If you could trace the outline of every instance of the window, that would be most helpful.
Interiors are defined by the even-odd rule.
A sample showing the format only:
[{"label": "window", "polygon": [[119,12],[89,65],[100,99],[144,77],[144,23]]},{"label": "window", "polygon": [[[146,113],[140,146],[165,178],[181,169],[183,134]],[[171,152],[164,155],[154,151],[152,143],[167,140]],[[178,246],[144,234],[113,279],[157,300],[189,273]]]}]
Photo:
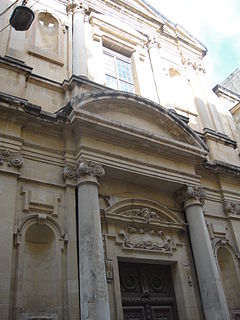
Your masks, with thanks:
[{"label": "window", "polygon": [[120,90],[133,93],[134,89],[131,71],[130,58],[124,56],[108,49],[104,49],[104,60],[106,80],[106,84],[107,86],[117,90]]}]

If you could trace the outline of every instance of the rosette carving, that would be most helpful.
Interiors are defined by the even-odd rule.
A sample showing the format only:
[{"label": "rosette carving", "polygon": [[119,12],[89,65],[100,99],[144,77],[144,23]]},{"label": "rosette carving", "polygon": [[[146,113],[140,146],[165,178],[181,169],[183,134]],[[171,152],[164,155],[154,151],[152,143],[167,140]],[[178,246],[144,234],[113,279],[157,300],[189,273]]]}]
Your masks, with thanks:
[{"label": "rosette carving", "polygon": [[8,163],[8,166],[13,167],[19,168],[22,167],[23,163],[23,158],[21,154],[19,153],[13,153],[8,150],[9,149],[5,149],[1,151],[0,152],[0,165],[3,165],[5,161],[6,162]]},{"label": "rosette carving", "polygon": [[79,163],[78,170],[78,175],[81,176],[88,175],[94,177],[100,177],[105,175],[105,171],[101,164],[93,161],[82,159],[81,158]]},{"label": "rosette carving", "polygon": [[15,154],[11,156],[10,155],[9,164],[10,166],[17,167],[22,167],[23,163],[23,158],[21,154]]},{"label": "rosette carving", "polygon": [[188,201],[195,200],[193,201],[198,201],[203,205],[204,205],[206,197],[206,192],[202,187],[198,186],[185,186],[181,191],[177,193],[177,196],[178,200],[181,204],[185,204]]}]

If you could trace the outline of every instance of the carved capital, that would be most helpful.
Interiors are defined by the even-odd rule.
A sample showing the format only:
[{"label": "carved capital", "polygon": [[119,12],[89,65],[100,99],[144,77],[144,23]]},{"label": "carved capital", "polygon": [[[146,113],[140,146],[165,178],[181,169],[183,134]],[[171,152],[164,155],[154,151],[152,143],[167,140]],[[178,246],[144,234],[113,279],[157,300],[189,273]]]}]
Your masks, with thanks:
[{"label": "carved capital", "polygon": [[80,12],[84,14],[85,15],[89,10],[89,8],[83,1],[75,0],[71,2],[69,0],[69,2],[66,7],[66,9],[67,13],[71,13],[74,14],[76,12]]},{"label": "carved capital", "polygon": [[224,211],[227,216],[233,215],[236,216],[240,216],[240,203],[229,201],[225,201],[224,204]]},{"label": "carved capital", "polygon": [[64,180],[69,179],[74,180],[75,178],[76,180],[78,176],[77,172],[77,168],[75,167],[71,167],[73,166],[66,165],[63,170],[63,174]]},{"label": "carved capital", "polygon": [[159,40],[155,37],[151,38],[150,38],[147,44],[147,45],[149,49],[154,48],[159,48],[161,47],[160,44]]},{"label": "carved capital", "polygon": [[23,158],[21,154],[19,153],[13,153],[8,150],[9,149],[5,149],[1,151],[0,152],[0,165],[3,165],[5,161],[6,163],[7,161],[8,166],[12,167],[21,168],[23,164]]},{"label": "carved capital", "polygon": [[93,161],[84,159],[80,159],[80,161],[78,167],[78,175],[79,177],[87,175],[90,176],[95,177],[97,178],[105,175],[105,171],[101,164]]},{"label": "carved capital", "polygon": [[182,190],[177,193],[177,197],[179,202],[185,206],[188,204],[188,205],[192,203],[196,204],[197,203],[202,205],[203,207],[206,198],[206,194],[205,190],[201,187],[197,186],[185,186]]}]

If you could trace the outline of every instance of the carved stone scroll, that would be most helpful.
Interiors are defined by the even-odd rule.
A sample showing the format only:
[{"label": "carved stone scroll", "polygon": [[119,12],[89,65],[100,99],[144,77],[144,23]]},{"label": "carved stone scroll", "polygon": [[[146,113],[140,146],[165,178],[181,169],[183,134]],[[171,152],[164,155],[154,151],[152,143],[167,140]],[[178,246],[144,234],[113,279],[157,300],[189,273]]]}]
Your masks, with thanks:
[{"label": "carved stone scroll", "polygon": [[105,175],[105,171],[101,164],[96,162],[84,159],[80,159],[80,161],[78,167],[78,175],[81,176],[87,175],[95,177],[100,177]]},{"label": "carved stone scroll", "polygon": [[158,229],[148,228],[137,228],[132,226],[128,226],[125,230],[120,230],[118,234],[122,240],[122,244],[123,248],[148,250],[159,251],[166,253],[172,253],[173,245],[173,241],[170,236],[166,236],[164,232]]},{"label": "carved stone scroll", "polygon": [[63,170],[63,176],[64,180],[68,179],[72,180],[76,180],[80,178],[82,177],[80,176],[86,176],[86,175],[97,178],[105,175],[105,171],[101,164],[97,162],[89,160],[84,159],[80,159],[79,163],[74,167],[69,165],[66,165]]},{"label": "carved stone scroll", "polygon": [[202,205],[204,205],[206,197],[206,193],[204,189],[202,187],[198,186],[185,186],[182,190],[177,193],[177,198],[180,203],[185,205],[187,201],[196,201],[200,203]]},{"label": "carved stone scroll", "polygon": [[23,164],[23,158],[21,154],[19,153],[13,153],[7,149],[3,149],[5,150],[0,151],[0,165],[3,165],[5,161],[10,167],[12,167],[21,168]]}]

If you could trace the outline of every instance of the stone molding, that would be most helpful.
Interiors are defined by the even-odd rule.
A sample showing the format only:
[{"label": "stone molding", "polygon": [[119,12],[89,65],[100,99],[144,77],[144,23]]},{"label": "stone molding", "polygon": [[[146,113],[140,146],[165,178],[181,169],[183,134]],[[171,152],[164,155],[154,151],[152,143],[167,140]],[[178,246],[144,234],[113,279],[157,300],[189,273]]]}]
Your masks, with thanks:
[{"label": "stone molding", "polygon": [[206,197],[206,193],[204,189],[200,186],[185,186],[184,188],[177,193],[177,198],[179,203],[183,204],[184,206],[185,207],[190,205],[199,204],[202,206],[204,205]]},{"label": "stone molding", "polygon": [[228,216],[233,215],[235,216],[239,216],[240,218],[240,203],[235,202],[231,201],[225,201],[224,204],[224,211],[227,217]]},{"label": "stone molding", "polygon": [[0,165],[3,165],[5,161],[6,163],[7,161],[8,166],[11,167],[21,168],[23,165],[23,158],[21,154],[19,153],[14,153],[8,150],[9,149],[5,149],[1,151],[0,152]]}]

